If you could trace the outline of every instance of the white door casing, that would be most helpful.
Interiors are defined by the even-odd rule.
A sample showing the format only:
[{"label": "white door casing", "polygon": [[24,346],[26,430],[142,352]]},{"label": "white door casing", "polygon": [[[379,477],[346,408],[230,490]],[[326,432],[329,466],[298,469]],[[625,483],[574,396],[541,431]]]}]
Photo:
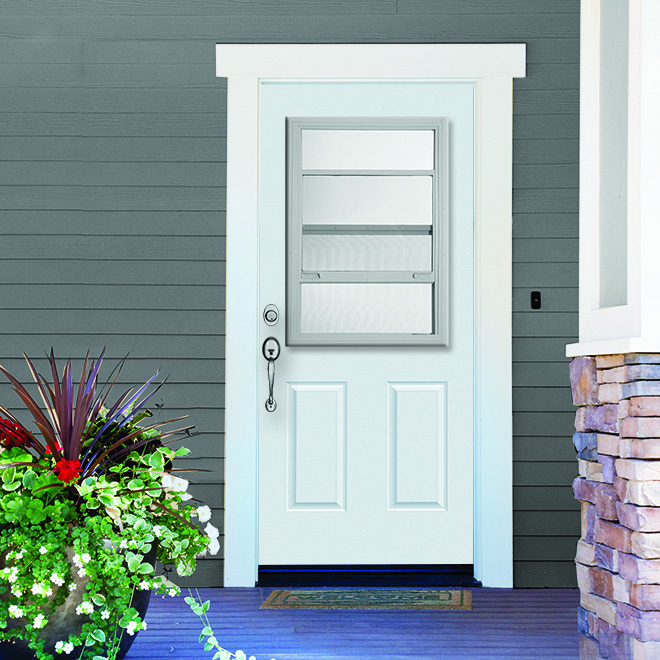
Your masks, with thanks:
[{"label": "white door casing", "polygon": [[475,577],[490,587],[512,587],[512,539],[511,362],[511,202],[512,78],[525,76],[525,44],[468,45],[460,44],[323,45],[219,44],[216,51],[217,75],[228,78],[227,264],[226,393],[225,585],[230,586],[254,586],[257,573],[257,448],[258,410],[263,406],[256,381],[265,368],[257,336],[261,318],[257,287],[259,90],[265,80],[401,80],[472,81],[475,86],[476,111],[475,132],[475,286],[474,561]]},{"label": "white door casing", "polygon": [[[279,340],[282,350],[275,364],[275,412],[260,406],[259,433],[259,565],[473,564],[473,171],[474,83],[468,82],[269,82],[262,85],[260,100],[260,138],[259,247],[260,309],[275,303],[283,317],[274,327],[260,322],[260,344],[271,334]],[[293,310],[285,295],[285,154],[287,117],[323,117],[330,126],[332,117],[362,118],[361,126],[405,125],[434,123],[434,112],[448,121],[448,168],[443,161],[437,179],[448,179],[449,217],[440,217],[433,231],[442,235],[449,223],[449,345],[416,346],[400,342],[428,339],[424,334],[398,339],[399,345],[374,345],[374,341],[396,343],[395,335],[349,334],[349,342],[366,341],[366,345],[285,346],[285,313],[289,318]],[[404,323],[415,314],[414,290],[431,288],[428,283],[411,284],[359,284],[363,289],[404,286],[407,293],[387,310],[371,309],[378,325]],[[261,399],[268,398],[264,359],[259,376]],[[410,216],[407,207],[395,208],[393,219],[401,223]],[[333,175],[332,199],[324,200],[324,209],[338,203],[334,187],[341,176]],[[345,301],[337,297],[331,304],[319,303],[337,314]],[[340,207],[330,220],[346,221],[346,209]],[[434,267],[441,271],[439,290],[447,279],[442,260]],[[388,209],[381,209],[370,225],[378,227]],[[390,177],[372,198],[373,204],[394,179]],[[410,196],[411,204],[425,196],[416,189]],[[369,208],[358,215],[356,224],[364,224]],[[341,341],[344,332],[320,340]],[[343,157],[354,138],[340,147]],[[343,323],[331,316],[322,322]],[[356,185],[366,186],[363,173]],[[401,201],[406,191],[399,189],[396,194]],[[360,241],[359,253],[364,255],[365,243]],[[434,159],[444,161],[441,149]],[[377,169],[382,170],[382,154]]]}]

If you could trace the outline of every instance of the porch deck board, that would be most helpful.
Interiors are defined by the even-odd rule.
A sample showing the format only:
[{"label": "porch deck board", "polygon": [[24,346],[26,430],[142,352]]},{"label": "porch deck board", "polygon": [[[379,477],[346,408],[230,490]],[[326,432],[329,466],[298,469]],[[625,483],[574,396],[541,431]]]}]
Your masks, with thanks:
[{"label": "porch deck board", "polygon": [[[217,638],[224,647],[233,652],[240,649],[260,660],[323,660],[448,660],[458,658],[462,660],[579,660],[576,610],[579,600],[578,590],[568,589],[519,590],[505,589],[473,589],[473,610],[451,611],[416,610],[260,610],[259,606],[273,589],[256,588],[250,589],[199,589],[200,598],[211,601],[209,618]],[[205,653],[198,641],[201,624],[182,598],[153,598],[146,618],[148,629],[138,636],[125,660],[201,660],[212,657],[212,652]]]}]

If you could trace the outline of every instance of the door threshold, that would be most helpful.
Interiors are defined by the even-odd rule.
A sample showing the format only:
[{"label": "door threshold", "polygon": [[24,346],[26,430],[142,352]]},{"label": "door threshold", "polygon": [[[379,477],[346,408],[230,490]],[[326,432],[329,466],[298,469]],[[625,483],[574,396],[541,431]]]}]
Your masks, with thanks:
[{"label": "door threshold", "polygon": [[259,565],[257,587],[446,587],[464,587],[477,588],[483,585],[474,578],[473,564],[457,564],[455,565]]}]

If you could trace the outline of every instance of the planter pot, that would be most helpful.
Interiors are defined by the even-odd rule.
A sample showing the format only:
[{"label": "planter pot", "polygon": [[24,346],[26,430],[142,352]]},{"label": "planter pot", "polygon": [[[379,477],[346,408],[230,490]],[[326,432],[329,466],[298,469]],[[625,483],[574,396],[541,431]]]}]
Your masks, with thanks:
[{"label": "planter pot", "polygon": [[[89,618],[76,614],[76,607],[82,603],[82,596],[89,578],[74,578],[78,588],[70,594],[65,601],[53,614],[48,617],[48,623],[42,630],[40,636],[45,642],[44,650],[57,658],[64,657],[54,652],[56,642],[62,640],[67,641],[70,634],[80,634],[83,624]],[[34,651],[29,648],[24,640],[0,642],[0,660],[35,660]],[[151,591],[139,591],[135,590],[130,606],[138,610],[141,620],[145,616],[151,596]],[[129,650],[135,638],[137,632],[132,636],[124,633],[121,638],[117,660],[122,660]],[[145,556],[145,560],[155,565],[156,546]]]}]

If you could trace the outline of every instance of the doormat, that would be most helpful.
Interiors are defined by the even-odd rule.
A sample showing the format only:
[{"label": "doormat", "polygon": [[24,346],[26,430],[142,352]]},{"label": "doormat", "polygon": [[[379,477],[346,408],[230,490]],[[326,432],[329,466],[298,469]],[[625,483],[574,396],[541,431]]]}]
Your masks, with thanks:
[{"label": "doormat", "polygon": [[472,609],[472,594],[470,590],[440,589],[296,589],[294,590],[274,590],[262,604],[260,609],[411,609],[415,610],[458,609]]}]

